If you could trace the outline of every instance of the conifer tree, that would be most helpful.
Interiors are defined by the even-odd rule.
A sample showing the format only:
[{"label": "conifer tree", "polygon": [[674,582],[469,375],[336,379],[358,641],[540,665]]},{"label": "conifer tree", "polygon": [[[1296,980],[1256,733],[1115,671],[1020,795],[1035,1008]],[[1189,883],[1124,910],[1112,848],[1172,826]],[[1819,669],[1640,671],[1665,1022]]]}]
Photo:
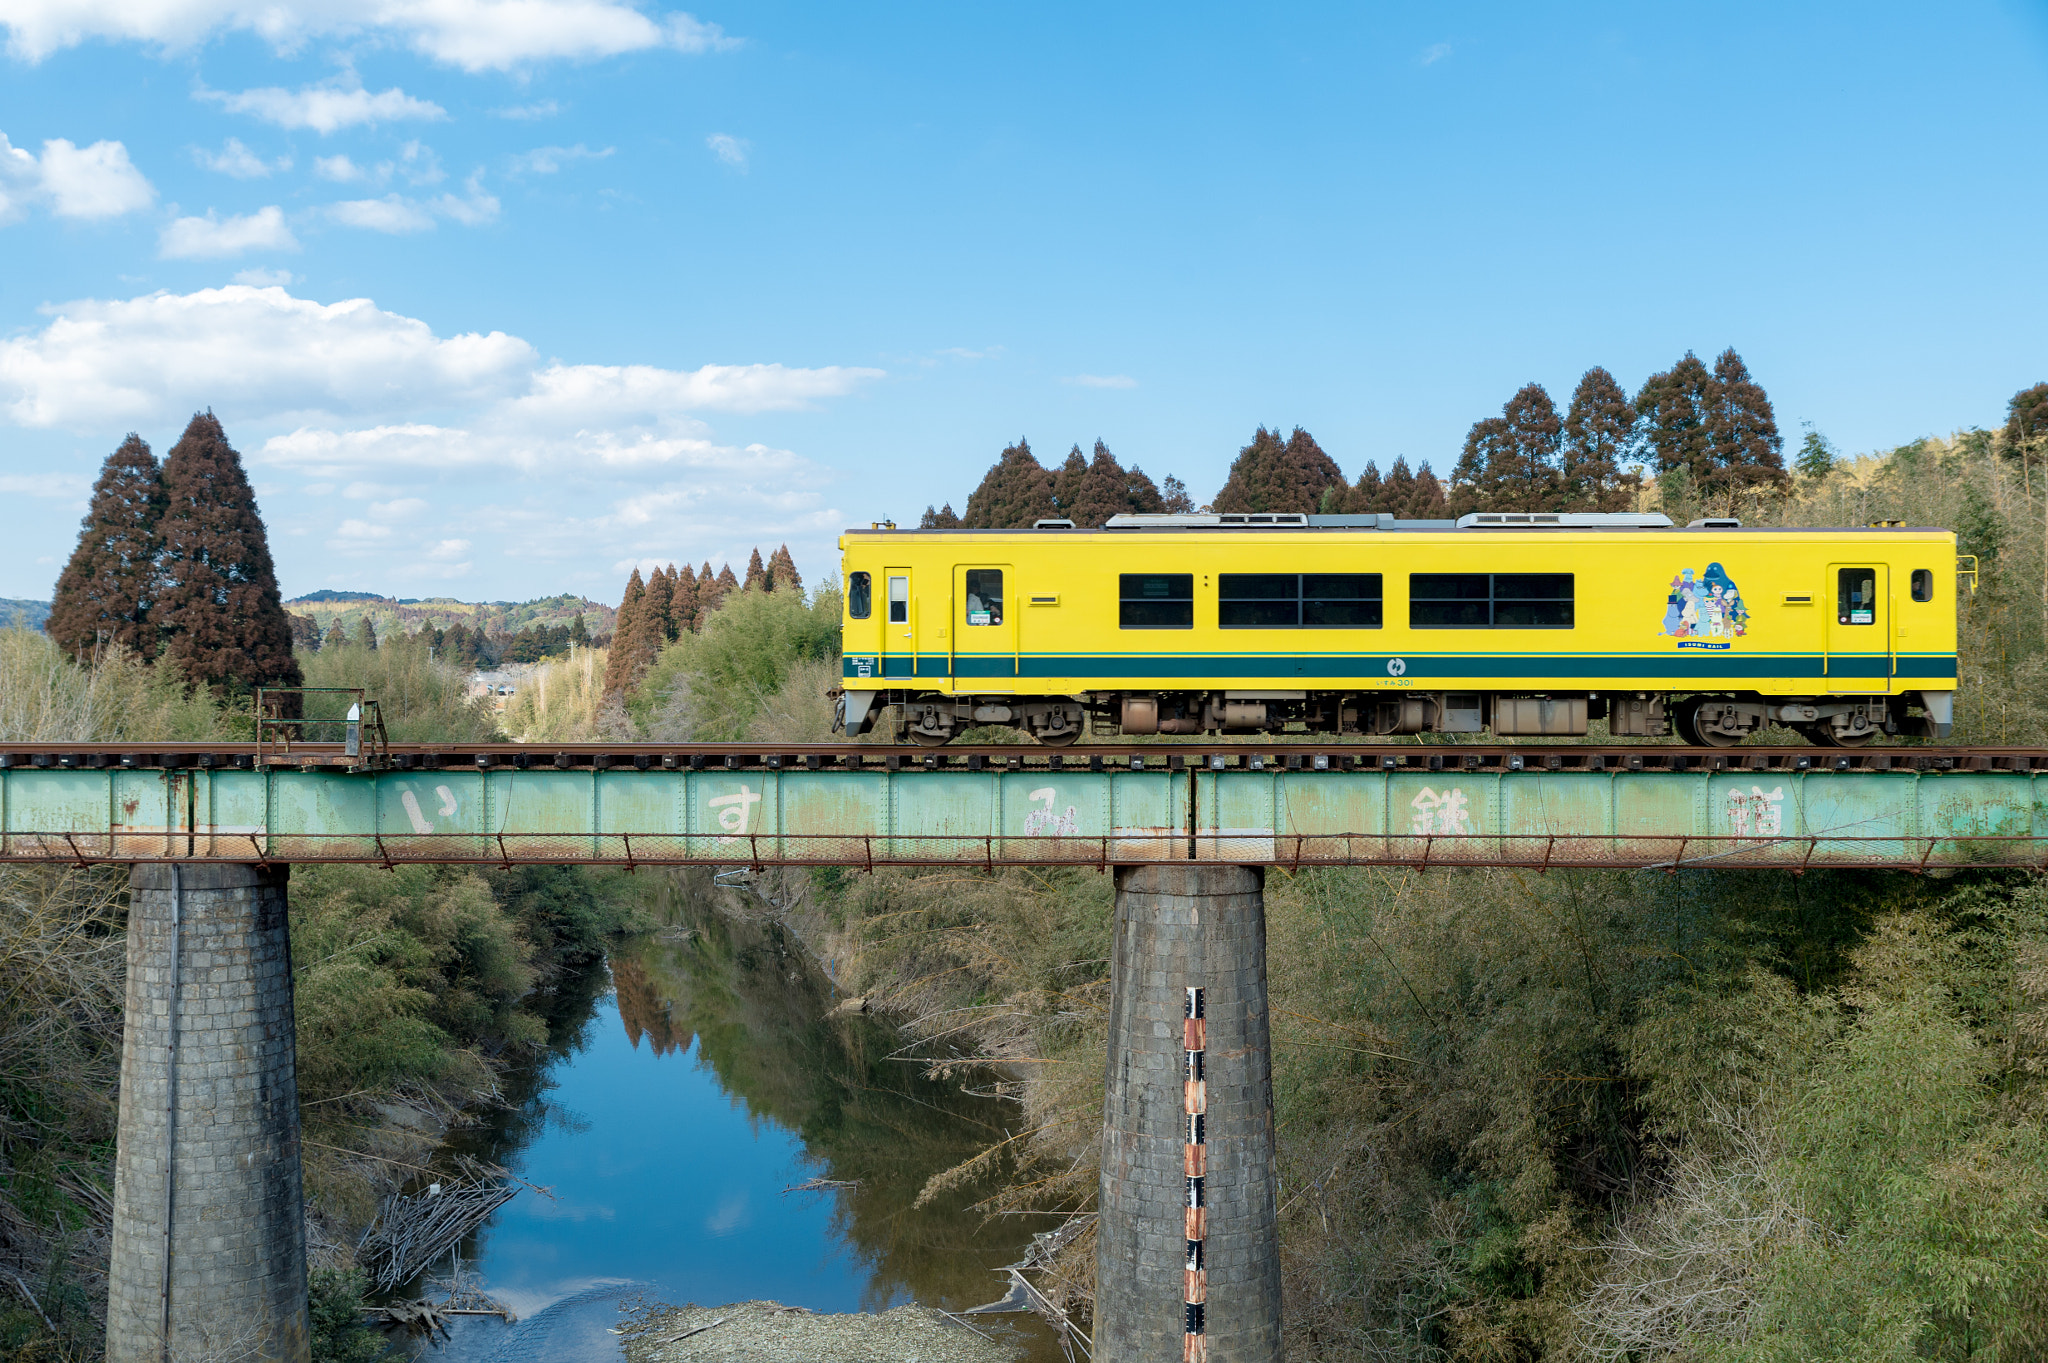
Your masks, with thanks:
[{"label": "conifer tree", "polygon": [[1400,517],[1414,519],[1439,519],[1448,515],[1447,492],[1426,462],[1415,475],[1405,501],[1397,513]]},{"label": "conifer tree", "polygon": [[684,564],[680,569],[672,593],[671,617],[676,627],[678,637],[687,632],[693,632],[697,626],[700,605],[696,575],[688,565]]},{"label": "conifer tree", "polygon": [[584,613],[579,609],[574,618],[570,631],[570,642],[579,647],[588,646],[590,638]]},{"label": "conifer tree", "polygon": [[[718,608],[729,585],[727,581],[714,574],[707,559],[700,570],[698,582],[698,625],[700,629],[711,614]],[[729,566],[725,571],[725,579],[731,579]]]},{"label": "conifer tree", "polygon": [[1453,515],[1473,511],[1521,511],[1554,509],[1558,496],[1558,458],[1563,428],[1551,398],[1540,383],[1523,385],[1504,406],[1501,417],[1482,419],[1471,428],[1461,458],[1453,473],[1451,499]]},{"label": "conifer tree", "polygon": [[1560,509],[1605,512],[1627,511],[1633,504],[1639,476],[1622,468],[1634,459],[1636,450],[1636,414],[1625,391],[1606,368],[1595,366],[1583,375],[1573,394],[1565,419],[1560,454]]},{"label": "conifer tree", "polygon": [[1360,472],[1356,481],[1346,493],[1342,502],[1342,514],[1369,514],[1382,512],[1382,479],[1375,460],[1368,459]]},{"label": "conifer tree", "polygon": [[1707,426],[1713,399],[1714,376],[1690,350],[1672,369],[1649,377],[1637,394],[1635,404],[1647,450],[1660,476],[1683,475],[1697,489],[1705,486],[1713,475],[1712,441]]},{"label": "conifer tree", "polygon": [[[347,637],[341,619],[337,616],[331,624],[326,634],[322,645],[323,649],[333,649],[345,647],[347,643]],[[456,630],[462,630],[463,626],[457,625]]]},{"label": "conifer tree", "polygon": [[721,565],[716,581],[719,599],[722,601],[726,595],[740,589],[741,583],[729,563]]},{"label": "conifer tree", "polygon": [[287,612],[295,652],[301,649],[310,652],[317,652],[321,643],[321,634],[316,620],[308,616]]},{"label": "conifer tree", "polygon": [[1166,510],[1165,498],[1160,489],[1140,467],[1133,465],[1125,473],[1123,489],[1123,511],[1135,514],[1159,514]]},{"label": "conifer tree", "polygon": [[765,568],[758,547],[754,547],[748,565],[742,589],[768,590],[769,586]]},{"label": "conifer tree", "polygon": [[144,662],[153,662],[157,654],[156,629],[149,616],[158,587],[158,560],[161,550],[160,523],[165,505],[161,471],[148,445],[132,432],[104,463],[95,485],[77,546],[57,582],[46,631],[68,655],[90,654],[102,640],[131,648]]},{"label": "conifer tree", "polygon": [[1060,513],[1081,528],[1099,528],[1111,517],[1129,510],[1129,490],[1127,474],[1099,438],[1095,443],[1093,457],[1076,476],[1070,478],[1070,471],[1080,452],[1077,445],[1062,470],[1056,492],[1072,496],[1071,503],[1062,497]]},{"label": "conifer tree", "polygon": [[368,651],[375,652],[379,647],[379,640],[374,625],[374,620],[370,615],[364,614],[358,634],[358,640]]},{"label": "conifer tree", "polygon": [[1304,429],[1297,427],[1284,443],[1277,433],[1260,426],[1250,444],[1242,448],[1231,467],[1226,483],[1214,500],[1214,510],[1220,513],[1318,512],[1327,488],[1346,486],[1341,470]]},{"label": "conifer tree", "polygon": [[670,637],[672,603],[672,586],[664,569],[656,568],[649,574],[643,594],[641,610],[647,621],[651,636],[657,643],[664,642]]},{"label": "conifer tree", "polygon": [[638,631],[645,591],[645,584],[637,566],[632,569],[616,616],[611,647],[608,655],[604,691],[608,694],[623,694],[638,678],[631,675],[633,670],[631,659]]},{"label": "conifer tree", "polygon": [[1715,381],[1708,425],[1714,468],[1709,487],[1733,509],[1736,496],[1749,490],[1768,487],[1782,491],[1790,485],[1782,457],[1783,438],[1778,429],[1772,405],[1762,387],[1754,381],[1737,352],[1731,347],[1718,356],[1713,372]]},{"label": "conifer tree", "polygon": [[772,555],[767,566],[768,581],[772,589],[790,589],[802,591],[802,580],[788,547],[785,542]]},{"label": "conifer tree", "polygon": [[960,521],[962,528],[985,529],[1030,528],[1036,520],[1055,516],[1051,475],[1037,462],[1026,439],[1004,449],[967,502]]},{"label": "conifer tree", "polygon": [[153,617],[168,637],[168,654],[191,684],[234,690],[265,686],[297,686],[303,677],[291,651],[291,631],[282,603],[262,521],[239,457],[212,412],[196,414],[163,464],[166,509],[162,521],[162,585]]},{"label": "conifer tree", "polygon": [[948,501],[941,510],[928,505],[920,520],[919,529],[953,529],[960,528],[961,522]]},{"label": "conifer tree", "polygon": [[1059,469],[1052,473],[1052,494],[1057,518],[1075,519],[1077,527],[1083,523],[1073,514],[1081,501],[1088,472],[1088,460],[1082,453],[1079,446],[1075,444]]}]

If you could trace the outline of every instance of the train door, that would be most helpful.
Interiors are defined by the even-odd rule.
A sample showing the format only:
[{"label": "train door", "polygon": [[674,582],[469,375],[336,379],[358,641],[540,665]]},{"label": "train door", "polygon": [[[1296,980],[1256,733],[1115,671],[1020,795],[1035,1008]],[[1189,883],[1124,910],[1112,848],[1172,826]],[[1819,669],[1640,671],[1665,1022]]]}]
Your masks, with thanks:
[{"label": "train door", "polygon": [[[1886,567],[1879,565],[1837,565],[1830,566],[1830,593],[1832,612],[1827,618],[1826,674],[1830,681],[1872,681],[1888,687],[1894,668],[1892,621]],[[1846,684],[1835,689],[1852,690],[1857,688]]]},{"label": "train door", "polygon": [[909,567],[889,567],[884,570],[885,617],[881,653],[881,675],[886,678],[913,678],[916,674],[916,652],[917,648],[915,604],[911,589],[912,575]]},{"label": "train door", "polygon": [[[1016,675],[1017,621],[1011,591],[1013,574],[1007,565],[957,565],[954,570],[953,596],[954,606],[953,637],[949,650],[956,684],[979,688],[987,679],[1013,679]],[[999,690],[1011,690],[1006,683]]]}]

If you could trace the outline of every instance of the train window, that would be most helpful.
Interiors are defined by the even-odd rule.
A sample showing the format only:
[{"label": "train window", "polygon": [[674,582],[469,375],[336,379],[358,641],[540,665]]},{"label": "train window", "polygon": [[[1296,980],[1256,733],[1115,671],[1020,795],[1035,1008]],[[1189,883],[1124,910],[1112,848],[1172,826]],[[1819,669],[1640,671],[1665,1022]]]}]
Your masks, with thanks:
[{"label": "train window", "polygon": [[1346,573],[1312,573],[1304,574],[1219,574],[1219,625],[1224,628],[1380,628],[1382,624],[1382,578],[1380,574]]},{"label": "train window", "polygon": [[1003,572],[997,569],[970,569],[965,571],[966,623],[971,626],[990,626],[1003,624]]},{"label": "train window", "polygon": [[1122,574],[1119,578],[1119,623],[1121,629],[1140,629],[1193,628],[1193,574]]},{"label": "train window", "polygon": [[848,583],[847,603],[849,618],[866,620],[871,615],[871,583],[870,574],[866,572],[854,572],[849,575]]},{"label": "train window", "polygon": [[909,578],[902,576],[893,576],[888,579],[889,595],[889,623],[908,623],[909,617],[908,586]]},{"label": "train window", "polygon": [[1460,574],[1412,574],[1410,580],[1410,628],[1572,628],[1574,624],[1574,574],[1504,574],[1464,573]]},{"label": "train window", "polygon": [[1306,627],[1380,628],[1382,624],[1382,579],[1380,574],[1302,574],[1302,624]]},{"label": "train window", "polygon": [[1300,622],[1298,574],[1220,574],[1219,579],[1219,624],[1225,628],[1298,627]]},{"label": "train window", "polygon": [[1838,573],[1838,623],[1844,625],[1873,625],[1876,621],[1875,570],[1867,568],[1841,568]]},{"label": "train window", "polygon": [[1917,569],[1911,573],[1911,599],[1921,603],[1932,602],[1934,593],[1934,577],[1931,570]]}]

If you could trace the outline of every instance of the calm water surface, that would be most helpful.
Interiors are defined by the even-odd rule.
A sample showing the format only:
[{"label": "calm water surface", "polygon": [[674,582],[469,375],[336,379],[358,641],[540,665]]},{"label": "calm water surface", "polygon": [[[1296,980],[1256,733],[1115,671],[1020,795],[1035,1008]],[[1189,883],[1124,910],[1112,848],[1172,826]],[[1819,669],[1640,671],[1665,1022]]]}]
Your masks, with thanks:
[{"label": "calm water surface", "polygon": [[[1018,1107],[922,1077],[922,1066],[895,1057],[905,1044],[896,1030],[867,1017],[827,1018],[834,1001],[828,981],[778,927],[723,918],[680,880],[660,878],[649,887],[664,931],[617,944],[609,960],[560,991],[548,1058],[510,1078],[511,1109],[450,1145],[505,1166],[554,1197],[521,1192],[464,1245],[462,1269],[529,1321],[509,1331],[494,1320],[466,1320],[447,1359],[616,1357],[617,1302],[624,1296],[709,1304],[767,1298],[820,1311],[874,1311],[912,1300],[959,1310],[1002,1296],[1006,1284],[993,1270],[1020,1258],[1032,1232],[1055,1223],[1015,1217],[986,1225],[968,1205],[990,1190],[976,1187],[913,1209],[925,1180],[1017,1129]],[[784,1191],[814,1176],[858,1185],[823,1193]],[[991,1318],[1029,1335],[1044,1350],[1044,1334],[1022,1315]]]}]

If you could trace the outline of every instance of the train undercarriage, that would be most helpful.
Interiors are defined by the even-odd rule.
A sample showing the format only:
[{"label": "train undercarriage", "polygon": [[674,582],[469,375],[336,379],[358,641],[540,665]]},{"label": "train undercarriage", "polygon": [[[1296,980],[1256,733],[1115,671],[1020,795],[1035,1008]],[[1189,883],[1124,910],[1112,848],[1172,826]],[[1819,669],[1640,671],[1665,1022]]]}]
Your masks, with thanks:
[{"label": "train undercarriage", "polygon": [[1585,737],[1596,721],[1614,738],[1659,738],[1674,734],[1695,746],[1734,746],[1762,728],[1781,725],[1819,746],[1860,747],[1883,735],[1946,738],[1952,721],[1952,692],[1928,692],[1903,695],[1785,697],[1747,693],[1712,695],[1628,691],[1529,695],[1481,692],[1415,691],[1357,693],[1297,691],[1095,692],[1071,696],[941,695],[927,692],[847,690],[836,695],[836,730],[854,737],[891,724],[895,740],[941,746],[971,728],[998,725],[1024,730],[1043,744],[1064,745],[1084,736],[1317,733],[1365,738],[1429,734],[1562,738]]}]

